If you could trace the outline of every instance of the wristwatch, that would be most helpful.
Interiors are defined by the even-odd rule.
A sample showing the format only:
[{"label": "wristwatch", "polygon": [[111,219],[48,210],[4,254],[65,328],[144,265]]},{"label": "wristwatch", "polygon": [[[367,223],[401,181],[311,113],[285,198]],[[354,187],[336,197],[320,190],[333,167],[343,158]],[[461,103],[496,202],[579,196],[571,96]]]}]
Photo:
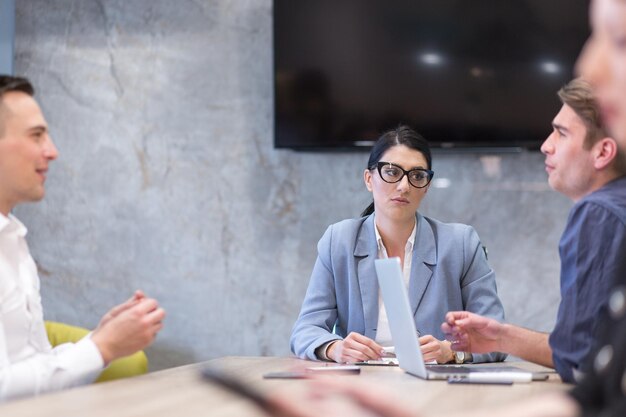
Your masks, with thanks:
[{"label": "wristwatch", "polygon": [[456,364],[463,364],[465,361],[467,356],[465,352],[457,351],[455,351],[454,354],[454,360]]}]

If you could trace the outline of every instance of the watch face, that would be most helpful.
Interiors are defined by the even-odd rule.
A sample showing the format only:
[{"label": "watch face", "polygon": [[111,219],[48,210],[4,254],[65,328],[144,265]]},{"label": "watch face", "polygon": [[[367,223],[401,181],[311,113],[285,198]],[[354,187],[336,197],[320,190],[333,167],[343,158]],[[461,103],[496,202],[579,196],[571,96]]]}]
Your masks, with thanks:
[{"label": "watch face", "polygon": [[458,363],[463,363],[465,358],[465,353],[463,352],[455,352],[455,362]]}]

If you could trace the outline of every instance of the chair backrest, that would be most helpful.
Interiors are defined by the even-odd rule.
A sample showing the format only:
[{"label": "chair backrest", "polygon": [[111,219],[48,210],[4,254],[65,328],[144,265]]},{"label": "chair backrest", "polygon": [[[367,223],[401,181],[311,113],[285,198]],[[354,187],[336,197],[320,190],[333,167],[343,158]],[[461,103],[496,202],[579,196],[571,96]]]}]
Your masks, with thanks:
[{"label": "chair backrest", "polygon": [[[148,370],[148,361],[146,355],[142,350],[132,355],[112,361],[107,368],[106,367],[95,382],[101,382],[145,374]],[[80,327],[57,322],[45,321],[46,330],[50,343],[53,347],[65,343],[75,343],[86,336],[90,330]]]}]

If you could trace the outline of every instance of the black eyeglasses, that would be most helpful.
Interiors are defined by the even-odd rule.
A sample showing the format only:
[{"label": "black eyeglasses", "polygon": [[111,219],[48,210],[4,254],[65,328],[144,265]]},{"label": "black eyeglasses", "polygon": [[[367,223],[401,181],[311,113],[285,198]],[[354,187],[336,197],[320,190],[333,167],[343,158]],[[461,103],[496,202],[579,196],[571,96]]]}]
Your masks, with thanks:
[{"label": "black eyeglasses", "polygon": [[384,182],[391,183],[396,183],[402,180],[402,178],[406,175],[410,184],[417,188],[424,188],[429,184],[434,175],[434,171],[426,169],[417,168],[407,171],[395,164],[387,162],[378,162],[377,169]]}]

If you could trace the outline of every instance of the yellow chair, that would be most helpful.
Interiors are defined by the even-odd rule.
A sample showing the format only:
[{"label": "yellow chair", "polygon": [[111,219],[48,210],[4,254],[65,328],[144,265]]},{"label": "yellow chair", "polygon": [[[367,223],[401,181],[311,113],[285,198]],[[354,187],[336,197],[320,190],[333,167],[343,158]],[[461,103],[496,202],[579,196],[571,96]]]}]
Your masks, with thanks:
[{"label": "yellow chair", "polygon": [[[140,375],[146,373],[148,369],[148,361],[146,355],[142,350],[132,355],[112,361],[106,369],[101,373],[96,382],[101,382]],[[88,334],[89,330],[79,327],[57,322],[45,321],[45,325],[49,341],[53,347],[63,343],[73,342],[74,343],[78,341]]]}]

